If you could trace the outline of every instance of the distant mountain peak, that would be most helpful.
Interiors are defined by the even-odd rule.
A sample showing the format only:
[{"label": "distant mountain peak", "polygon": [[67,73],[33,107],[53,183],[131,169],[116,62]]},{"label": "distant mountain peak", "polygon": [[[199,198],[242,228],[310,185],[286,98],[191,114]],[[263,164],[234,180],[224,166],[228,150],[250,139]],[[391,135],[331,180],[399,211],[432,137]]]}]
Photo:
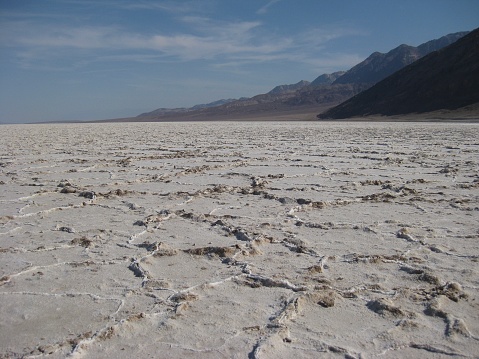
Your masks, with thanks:
[{"label": "distant mountain peak", "polygon": [[277,86],[267,93],[270,95],[278,95],[290,93],[295,92],[300,89],[304,87],[309,85],[311,83],[308,81],[302,80],[295,84],[283,85],[281,85]]},{"label": "distant mountain peak", "polygon": [[388,76],[428,54],[432,52],[440,49],[456,41],[469,32],[459,32],[444,36],[438,39],[429,41],[416,47],[405,44],[400,45],[386,53],[374,52],[366,59],[352,68],[334,82],[334,84],[361,83],[366,83],[375,84]]},{"label": "distant mountain peak", "polygon": [[331,84],[337,79],[346,73],[346,71],[340,71],[329,74],[324,74],[319,76],[313,81],[311,83],[312,86],[326,85],[330,85]]},{"label": "distant mountain peak", "polygon": [[173,114],[184,113],[192,111],[221,106],[231,102],[237,101],[237,99],[223,99],[205,104],[199,104],[192,107],[186,108],[159,108],[150,112],[142,113],[136,117],[148,117],[161,116],[169,114]]}]

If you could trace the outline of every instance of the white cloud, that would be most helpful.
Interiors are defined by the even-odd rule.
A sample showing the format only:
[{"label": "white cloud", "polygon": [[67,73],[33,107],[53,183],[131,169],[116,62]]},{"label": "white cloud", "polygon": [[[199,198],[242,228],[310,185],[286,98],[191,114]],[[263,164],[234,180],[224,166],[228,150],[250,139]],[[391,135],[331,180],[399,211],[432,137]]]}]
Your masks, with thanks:
[{"label": "white cloud", "polygon": [[281,0],[270,0],[267,4],[261,7],[256,13],[262,15],[260,14],[264,14],[268,12],[270,7],[276,3],[280,1]]},{"label": "white cloud", "polygon": [[260,27],[262,23],[258,21],[243,21],[229,22],[214,20],[206,17],[194,16],[181,16],[181,21],[191,26],[193,30],[204,34],[220,36],[243,36],[256,28]]},{"label": "white cloud", "polygon": [[180,14],[189,13],[201,10],[202,6],[205,6],[204,2],[192,1],[161,1],[163,2],[155,1],[138,1],[127,2],[123,3],[116,1],[111,2],[111,6],[114,6],[130,10],[159,10],[164,11],[175,14]]},{"label": "white cloud", "polygon": [[35,48],[63,48],[96,49],[116,47],[121,40],[117,35],[117,29],[110,27],[80,27],[76,28],[64,27],[60,28],[46,27],[40,27],[19,36],[16,39],[19,44]]},{"label": "white cloud", "polygon": [[268,53],[284,50],[290,43],[282,41],[275,43],[262,43],[249,32],[261,24],[257,22],[240,22],[223,24],[215,23],[208,23],[204,21],[202,25],[203,34],[199,35],[186,33],[167,35],[162,34],[150,35],[135,33],[130,33],[118,27],[100,27],[96,26],[80,27],[56,27],[41,25],[34,25],[26,22],[10,24],[10,34],[4,42],[11,46],[28,48],[37,50],[46,49],[53,55],[61,48],[77,49],[130,51],[134,50],[157,51],[165,55],[178,57],[183,60],[201,59],[247,52]]},{"label": "white cloud", "polygon": [[[74,68],[94,62],[109,60],[139,62],[213,60],[212,66],[221,66],[226,63],[245,64],[262,63],[268,61],[285,61],[316,65],[327,42],[340,37],[355,35],[355,30],[347,28],[319,28],[283,37],[268,33],[260,21],[248,21],[226,22],[198,16],[183,16],[179,20],[190,30],[171,34],[161,33],[145,33],[133,32],[121,26],[55,26],[38,22],[33,20],[3,22],[0,26],[0,45],[15,49],[21,65],[25,67],[45,65],[57,62],[66,63],[71,60],[70,67]],[[347,55],[341,55],[337,63],[347,62]]]}]

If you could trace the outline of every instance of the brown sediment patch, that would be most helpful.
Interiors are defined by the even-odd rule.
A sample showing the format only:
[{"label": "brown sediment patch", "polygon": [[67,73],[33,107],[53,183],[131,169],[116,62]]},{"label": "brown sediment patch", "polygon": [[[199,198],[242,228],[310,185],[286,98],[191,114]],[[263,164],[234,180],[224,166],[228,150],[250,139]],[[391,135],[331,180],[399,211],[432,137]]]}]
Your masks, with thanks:
[{"label": "brown sediment patch", "polygon": [[67,193],[65,194],[75,193],[79,190],[78,189],[69,185],[66,186],[65,186],[61,189],[60,193]]},{"label": "brown sediment patch", "polygon": [[195,248],[184,250],[185,253],[188,253],[194,255],[216,255],[223,258],[226,257],[231,257],[235,255],[240,249],[239,246],[235,246],[231,247],[211,247]]},{"label": "brown sediment patch", "polygon": [[400,307],[395,306],[393,302],[390,300],[386,299],[382,299],[372,300],[367,303],[367,307],[371,310],[381,315],[391,315],[397,317],[401,317],[405,315],[404,311],[399,308]]},{"label": "brown sediment patch", "polygon": [[304,297],[306,300],[317,304],[325,308],[330,308],[334,306],[337,298],[337,293],[333,290],[329,289],[325,289],[318,292],[311,293],[307,293]]},{"label": "brown sediment patch", "polygon": [[323,266],[319,265],[314,265],[308,268],[307,269],[310,274],[323,273]]},{"label": "brown sediment patch", "polygon": [[195,301],[199,299],[199,297],[197,294],[189,292],[179,292],[181,293],[177,293],[171,296],[169,299],[174,302],[188,302]]},{"label": "brown sediment patch", "polygon": [[81,236],[83,237],[76,238],[71,241],[71,244],[75,245],[79,245],[84,247],[87,248],[91,247],[93,244],[93,240],[90,239],[85,236]]},{"label": "brown sediment patch", "polygon": [[118,197],[121,197],[134,194],[135,192],[133,191],[120,189],[117,189],[113,190],[108,191],[110,192],[104,193],[99,193],[99,195],[104,196],[102,197],[109,198],[114,196]]}]

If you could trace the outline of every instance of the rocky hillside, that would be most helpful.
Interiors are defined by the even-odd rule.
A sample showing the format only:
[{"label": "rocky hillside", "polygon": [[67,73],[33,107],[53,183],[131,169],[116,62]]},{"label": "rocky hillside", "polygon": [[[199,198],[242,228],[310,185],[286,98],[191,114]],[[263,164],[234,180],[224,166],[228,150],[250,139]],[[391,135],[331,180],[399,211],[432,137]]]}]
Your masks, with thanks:
[{"label": "rocky hillside", "polygon": [[335,80],[342,76],[347,72],[345,71],[340,71],[330,74],[324,74],[319,76],[314,80],[311,83],[312,86],[328,85],[332,84]]},{"label": "rocky hillside", "polygon": [[440,50],[433,52],[390,76],[370,88],[347,101],[317,116],[323,119],[340,119],[372,115],[397,115],[428,112],[440,110],[454,110],[479,103],[479,29],[476,29],[452,44]]},{"label": "rocky hillside", "polygon": [[276,87],[269,92],[267,93],[270,95],[281,95],[289,93],[293,93],[302,88],[309,85],[311,83],[308,81],[303,80],[295,84],[289,85],[281,85]]}]

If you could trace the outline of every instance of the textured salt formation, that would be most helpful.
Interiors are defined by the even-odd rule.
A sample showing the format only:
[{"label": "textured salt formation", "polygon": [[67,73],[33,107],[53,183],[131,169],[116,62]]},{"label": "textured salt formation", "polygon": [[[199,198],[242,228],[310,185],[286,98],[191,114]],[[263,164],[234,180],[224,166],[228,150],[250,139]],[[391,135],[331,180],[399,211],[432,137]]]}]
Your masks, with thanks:
[{"label": "textured salt formation", "polygon": [[34,125],[1,126],[0,161],[0,357],[82,357],[229,358],[324,357],[350,358],[371,357],[476,357],[479,350],[478,264],[479,210],[479,126],[471,124],[263,123],[127,123],[119,124]]}]

